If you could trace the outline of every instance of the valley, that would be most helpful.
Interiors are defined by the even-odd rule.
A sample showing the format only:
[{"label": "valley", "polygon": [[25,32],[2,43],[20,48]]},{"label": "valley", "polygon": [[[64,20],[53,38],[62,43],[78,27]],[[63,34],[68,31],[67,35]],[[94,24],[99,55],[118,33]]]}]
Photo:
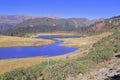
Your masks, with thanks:
[{"label": "valley", "polygon": [[[16,46],[17,47],[21,48],[19,50],[25,49],[26,51],[25,47],[30,48],[29,50],[25,52],[24,50],[20,53],[19,54],[30,55],[33,50],[37,51],[38,52],[33,52],[33,54],[39,53],[44,55],[29,56],[25,57],[15,57],[10,59],[1,59],[0,62],[0,80],[4,80],[4,78],[14,80],[14,79],[33,80],[64,80],[95,80],[97,79],[104,80],[108,78],[108,76],[114,76],[117,72],[120,69],[116,66],[119,66],[119,58],[116,58],[115,55],[119,55],[120,49],[119,45],[120,31],[119,32],[120,28],[119,20],[120,22],[120,17],[118,16],[119,17],[114,17],[107,19],[103,20],[105,21],[96,22],[92,24],[87,27],[77,28],[71,29],[74,27],[70,27],[66,29],[67,26],[63,26],[60,30],[59,26],[55,27],[55,26],[50,29],[50,32],[48,29],[49,25],[51,25],[51,20],[53,19],[50,19],[50,24],[48,18],[43,20],[48,20],[47,23],[43,26],[37,23],[42,20],[41,19],[37,19],[29,20],[19,24],[17,25],[22,25],[22,27],[16,27],[11,30],[8,31],[9,35],[8,37],[8,34],[1,34],[0,38],[0,42],[1,52],[4,51],[2,52],[8,51],[1,48],[15,48],[12,50],[16,50]],[[39,50],[45,51],[48,53],[47,56],[43,56],[47,54],[44,52],[39,52]],[[110,69],[112,68],[112,74],[110,74],[109,69]],[[27,26],[30,24],[32,25],[35,24],[35,28],[34,26]],[[34,49],[34,47],[37,48],[38,46],[38,50]],[[14,51],[11,53],[10,51],[10,57]],[[16,78],[13,76],[17,74]],[[66,52],[67,48],[69,50]],[[117,68],[113,70],[114,66],[115,68]],[[106,72],[103,70],[105,68]],[[43,47],[42,49],[39,47]],[[95,71],[99,71],[98,73]],[[25,23],[28,22],[29,24]],[[54,19],[53,22],[54,24]],[[64,19],[63,22],[64,24]],[[65,49],[60,49],[63,48]],[[18,56],[18,52],[17,55]]]},{"label": "valley", "polygon": [[120,0],[0,0],[0,80],[120,80],[120,8],[119,10],[120,4]]}]

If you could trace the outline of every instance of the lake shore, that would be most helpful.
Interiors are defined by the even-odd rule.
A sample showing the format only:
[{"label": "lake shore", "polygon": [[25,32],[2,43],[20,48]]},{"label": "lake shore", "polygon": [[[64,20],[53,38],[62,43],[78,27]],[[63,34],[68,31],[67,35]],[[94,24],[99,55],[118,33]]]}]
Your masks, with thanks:
[{"label": "lake shore", "polygon": [[[79,49],[75,51],[64,55],[55,56],[51,57],[38,57],[26,58],[14,59],[10,59],[0,60],[0,65],[1,63],[0,68],[0,74],[5,73],[3,72],[7,72],[14,69],[21,67],[25,67],[25,68],[33,65],[38,64],[44,61],[53,60],[62,60],[60,59],[64,60],[70,58],[75,58],[85,56],[89,51],[90,48],[91,50],[91,46],[96,42],[100,40],[104,37],[111,35],[113,33],[106,32],[108,33],[104,33],[100,35],[93,36],[82,38],[76,38],[72,39],[74,38],[64,39],[59,39],[57,40],[62,40],[63,42],[64,43],[60,45],[62,45],[72,47],[76,47]],[[86,43],[88,44],[80,45],[84,43]]]},{"label": "lake shore", "polygon": [[53,43],[55,41],[44,39],[29,38],[20,37],[6,36],[0,35],[0,47],[10,47],[23,46],[39,46]]},{"label": "lake shore", "polygon": [[27,37],[33,37],[31,38],[37,37],[43,35],[41,36],[46,35],[58,35],[69,36],[80,35],[74,32],[69,32],[71,33],[65,32],[53,32],[55,33],[52,32],[50,33],[42,33],[30,34],[26,34]]}]

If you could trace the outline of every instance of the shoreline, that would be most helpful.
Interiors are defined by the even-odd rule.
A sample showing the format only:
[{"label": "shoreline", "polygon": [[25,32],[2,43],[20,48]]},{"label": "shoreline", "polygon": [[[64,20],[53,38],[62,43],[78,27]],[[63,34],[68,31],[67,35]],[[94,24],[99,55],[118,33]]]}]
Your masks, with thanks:
[{"label": "shoreline", "polygon": [[[29,35],[30,38],[38,37],[39,36],[44,35],[42,36],[47,35],[58,35],[69,36],[73,36],[77,34],[72,32],[72,33],[65,32],[67,33],[63,32],[59,32],[51,33],[53,32],[49,33],[38,33]],[[79,34],[79,36],[80,36],[80,35]]]},{"label": "shoreline", "polygon": [[41,46],[47,44],[53,43],[55,41],[52,40],[44,39],[30,38],[21,37],[11,36],[6,36],[0,35],[0,48],[12,47],[16,47],[27,46]]}]

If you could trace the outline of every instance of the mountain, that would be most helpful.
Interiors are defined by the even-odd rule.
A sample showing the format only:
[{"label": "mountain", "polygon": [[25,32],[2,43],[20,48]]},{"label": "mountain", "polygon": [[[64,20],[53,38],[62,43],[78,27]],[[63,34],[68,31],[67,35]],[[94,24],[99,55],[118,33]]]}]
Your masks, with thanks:
[{"label": "mountain", "polygon": [[6,31],[14,26],[12,25],[14,24],[4,23],[0,23],[0,32],[2,32]]},{"label": "mountain", "polygon": [[103,21],[97,22],[91,25],[90,24],[91,29],[95,32],[98,32],[109,31],[107,30],[111,31],[115,31],[120,29],[120,16],[116,16],[108,19],[106,19]]},{"label": "mountain", "polygon": [[27,15],[2,15],[1,13],[0,18],[0,32],[3,32],[9,29],[10,28],[11,28],[17,24],[22,22],[26,20],[34,18],[33,16]]},{"label": "mountain", "polygon": [[86,27],[96,22],[100,21],[104,21],[104,20],[103,18],[94,20],[90,20],[85,18],[73,18],[63,19],[57,18],[53,18],[43,17],[45,18],[40,18],[30,19],[18,24],[13,28],[10,30],[8,31],[15,35],[20,34],[20,35],[23,34],[23,35],[27,33],[31,33],[46,32],[61,31],[71,31],[78,30],[84,27]]},{"label": "mountain", "polygon": [[90,34],[95,32],[96,33],[111,30],[109,31],[113,30],[112,31],[116,29],[116,30],[120,30],[118,29],[120,26],[120,16],[117,16],[110,18],[107,19],[101,18],[90,20],[86,18],[67,18],[69,19],[58,18],[52,15],[46,16],[27,15],[0,15],[0,33],[1,33],[5,32],[4,33],[8,32],[10,34],[15,34],[15,35],[20,33],[20,34],[22,33],[23,35],[27,33],[45,32],[62,31],[72,31],[76,30],[80,32],[81,33],[85,33]]},{"label": "mountain", "polygon": [[85,18],[76,18],[62,19],[57,19],[49,18],[45,17],[47,18],[42,18],[30,19],[23,22],[15,26],[18,27],[31,27],[32,26],[33,27],[40,26],[40,27],[44,25],[45,26],[58,26],[65,27],[72,26],[77,28],[79,27],[83,27],[90,26],[88,25],[95,23],[93,22],[102,21],[105,19],[98,19],[94,20],[96,19],[92,20],[89,20]]},{"label": "mountain", "polygon": [[95,22],[94,23],[89,25],[88,27],[84,27],[78,31],[80,34],[91,35],[99,34],[100,33],[108,31],[115,32],[120,30],[120,16],[116,16],[114,17],[113,17],[99,21]]},{"label": "mountain", "polygon": [[11,28],[24,21],[30,19],[32,19],[44,17],[56,18],[58,18],[52,15],[47,16],[33,15],[26,14],[24,15],[25,14],[17,15],[12,15],[0,14],[0,32],[2,32],[6,31]]}]

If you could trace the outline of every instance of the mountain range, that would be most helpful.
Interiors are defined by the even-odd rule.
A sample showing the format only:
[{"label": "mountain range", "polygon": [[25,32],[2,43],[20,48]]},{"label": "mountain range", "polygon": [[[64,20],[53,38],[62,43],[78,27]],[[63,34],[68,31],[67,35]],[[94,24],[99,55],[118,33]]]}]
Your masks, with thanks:
[{"label": "mountain range", "polygon": [[104,21],[104,18],[101,18],[90,20],[86,18],[66,18],[68,19],[64,18],[58,18],[54,16],[44,16],[28,15],[0,15],[0,33],[5,33],[7,32],[8,34],[12,34],[11,33],[15,35],[21,33],[29,33],[44,32],[62,31],[69,31],[76,30],[86,27],[90,26],[90,25],[95,23],[97,22]]},{"label": "mountain range", "polygon": [[56,18],[56,17],[51,15],[47,16],[33,15],[26,14],[14,15],[0,14],[0,32],[2,32],[6,31],[11,28],[24,21],[29,19],[42,18],[43,17]]},{"label": "mountain range", "polygon": [[57,18],[53,16],[46,16],[48,17],[42,16],[26,15],[0,15],[0,33],[3,33],[9,35],[19,36],[23,36],[27,33],[33,33],[46,32],[63,31],[77,31],[81,33],[81,34],[84,33],[88,33],[90,34],[95,32],[99,33],[98,32],[108,31],[107,30],[113,31],[118,29],[119,27],[120,29],[120,16],[117,16],[110,18],[107,19],[101,18],[90,20],[86,18]]}]

